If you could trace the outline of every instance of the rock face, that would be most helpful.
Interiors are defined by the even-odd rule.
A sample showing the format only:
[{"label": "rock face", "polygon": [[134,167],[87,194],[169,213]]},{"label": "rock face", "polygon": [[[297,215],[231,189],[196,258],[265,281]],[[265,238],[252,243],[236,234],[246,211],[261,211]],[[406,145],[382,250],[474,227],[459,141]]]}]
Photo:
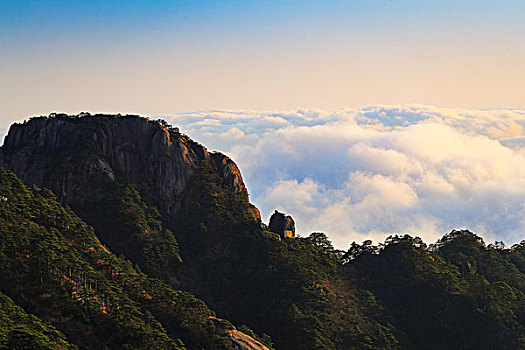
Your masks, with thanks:
[{"label": "rock face", "polygon": [[216,329],[221,329],[226,331],[231,342],[233,349],[238,350],[269,350],[269,348],[263,344],[252,337],[238,330],[227,320],[211,316],[208,320],[212,321]]},{"label": "rock face", "polygon": [[269,348],[264,345],[251,337],[237,330],[229,330],[228,333],[234,349],[237,350],[269,350]]},{"label": "rock face", "polygon": [[[52,190],[62,204],[70,204],[74,197],[81,205],[83,200],[105,195],[103,189],[99,188],[95,191],[85,190],[98,181],[104,181],[142,185],[147,184],[152,199],[164,215],[175,215],[181,207],[181,196],[192,174],[197,170],[201,161],[211,161],[231,191],[242,195],[248,204],[248,195],[239,170],[235,163],[225,155],[218,153],[209,153],[204,147],[178,132],[178,130],[160,122],[137,116],[103,115],[90,115],[85,113],[74,117],[61,114],[32,118],[22,124],[13,124],[10,129],[3,145],[0,149],[0,165],[16,173],[25,183],[44,186]],[[250,209],[254,212],[254,217],[258,215],[257,210]]]},{"label": "rock face", "polygon": [[269,227],[270,231],[279,234],[283,238],[287,237],[291,238],[295,237],[295,226],[293,218],[275,210],[270,219],[269,223]]}]

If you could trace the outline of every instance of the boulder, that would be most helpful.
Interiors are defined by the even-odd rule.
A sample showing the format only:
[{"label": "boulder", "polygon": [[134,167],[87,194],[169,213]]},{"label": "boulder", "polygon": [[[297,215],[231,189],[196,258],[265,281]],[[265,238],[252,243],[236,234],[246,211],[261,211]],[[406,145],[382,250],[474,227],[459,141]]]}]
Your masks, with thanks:
[{"label": "boulder", "polygon": [[295,224],[293,218],[290,216],[286,216],[285,214],[275,210],[270,219],[269,224],[269,230],[280,235],[282,239],[286,237],[291,238],[295,238]]}]

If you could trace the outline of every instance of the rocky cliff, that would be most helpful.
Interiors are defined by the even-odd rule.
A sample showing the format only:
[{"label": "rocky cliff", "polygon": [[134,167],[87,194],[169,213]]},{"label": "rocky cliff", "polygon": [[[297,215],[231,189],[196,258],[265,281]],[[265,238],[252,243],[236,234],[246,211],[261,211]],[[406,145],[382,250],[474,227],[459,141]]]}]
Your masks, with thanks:
[{"label": "rocky cliff", "polygon": [[237,330],[230,330],[229,333],[230,339],[235,350],[269,350],[269,348],[264,345],[251,337]]},{"label": "rocky cliff", "polygon": [[[222,153],[210,153],[204,147],[165,123],[137,116],[105,115],[92,115],[84,113],[77,116],[69,116],[62,114],[53,114],[48,117],[35,117],[21,124],[13,124],[0,151],[0,165],[15,172],[26,184],[42,185],[52,190],[57,196],[59,201],[65,204],[75,203],[82,205],[85,201],[104,197],[103,186],[92,186],[96,182],[128,183],[142,186],[146,185],[150,200],[157,206],[164,216],[173,216],[179,211],[182,200],[181,196],[190,178],[202,161],[211,161],[231,192],[242,194],[248,204],[248,195],[239,170],[235,163]],[[259,219],[257,210],[253,207],[249,206],[255,218]]]}]

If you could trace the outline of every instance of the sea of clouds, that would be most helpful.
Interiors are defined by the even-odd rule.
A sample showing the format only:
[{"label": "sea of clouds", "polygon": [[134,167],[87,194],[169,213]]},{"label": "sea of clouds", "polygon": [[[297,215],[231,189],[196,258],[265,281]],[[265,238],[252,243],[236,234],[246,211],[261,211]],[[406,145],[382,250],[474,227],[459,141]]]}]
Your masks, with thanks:
[{"label": "sea of clouds", "polygon": [[344,249],[353,241],[373,240],[382,241],[390,234],[410,233],[431,242],[453,229],[467,228],[482,236],[488,242],[501,239],[508,245],[525,239],[525,110],[505,109],[480,110],[448,109],[417,105],[373,106],[360,109],[304,110],[284,112],[232,111],[225,110],[175,114],[164,118],[210,149],[225,152],[234,159],[241,169],[253,203],[258,206],[266,223],[274,208],[294,216],[298,233],[303,236],[318,230],[327,233],[336,247]]}]

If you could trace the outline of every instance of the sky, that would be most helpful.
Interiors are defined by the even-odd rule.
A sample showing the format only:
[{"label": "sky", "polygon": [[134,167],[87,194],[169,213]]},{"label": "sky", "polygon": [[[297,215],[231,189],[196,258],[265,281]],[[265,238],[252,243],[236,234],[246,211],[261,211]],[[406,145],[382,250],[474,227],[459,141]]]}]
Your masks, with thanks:
[{"label": "sky", "polygon": [[[252,198],[266,216],[272,206],[298,212],[305,235],[312,229],[325,231],[341,246],[349,239],[380,238],[390,231],[418,231],[429,240],[453,225],[474,227],[488,238],[519,241],[523,209],[522,174],[519,163],[525,90],[525,2],[520,0],[448,0],[218,1],[100,1],[12,1],[0,0],[0,135],[4,135],[10,123],[53,112],[78,113],[82,111],[165,116],[208,147],[230,153],[245,175]],[[255,156],[266,159],[261,164],[272,165],[266,151],[290,166],[264,172],[252,161]],[[491,188],[514,205],[510,209],[489,200]],[[394,159],[408,162],[406,173],[385,166]],[[402,145],[416,140],[424,142],[420,154]],[[281,199],[288,190],[309,204],[303,208],[290,197]],[[456,137],[461,140],[461,145],[435,146]],[[482,198],[466,195],[475,192],[478,186],[488,193]],[[405,209],[386,199],[390,195],[401,198]],[[315,149],[301,138],[316,139]],[[290,141],[277,150],[275,144],[283,139]],[[408,166],[419,163],[420,173]],[[337,199],[338,207],[330,206],[330,199]],[[432,190],[423,186],[423,181],[437,188]],[[494,218],[482,210],[496,211]],[[480,147],[488,147],[480,157]]]},{"label": "sky", "polygon": [[100,1],[0,0],[0,114],[2,119],[12,120],[59,110],[68,112],[91,111],[124,112],[155,115],[222,108],[272,110],[279,109],[361,107],[373,104],[391,104],[414,103],[467,108],[496,107],[523,107],[525,72],[525,2],[518,0],[426,0],[344,0],[322,1],[305,0],[225,1]]}]

